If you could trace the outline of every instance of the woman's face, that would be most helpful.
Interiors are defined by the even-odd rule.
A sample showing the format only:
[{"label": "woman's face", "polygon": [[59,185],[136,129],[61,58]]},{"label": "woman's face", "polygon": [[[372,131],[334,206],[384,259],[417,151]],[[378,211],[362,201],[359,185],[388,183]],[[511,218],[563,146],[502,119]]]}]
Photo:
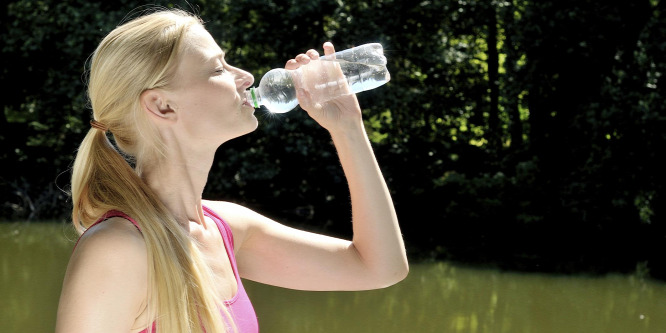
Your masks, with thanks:
[{"label": "woman's face", "polygon": [[254,114],[254,109],[245,97],[244,91],[253,84],[254,78],[250,73],[234,67],[226,63],[223,52],[209,33],[200,25],[194,25],[188,31],[185,37],[181,58],[172,84],[169,89],[169,96],[170,106],[176,113],[179,127],[187,133],[187,137],[197,142],[214,144],[218,145],[228,140],[249,133],[257,128],[257,120]]}]

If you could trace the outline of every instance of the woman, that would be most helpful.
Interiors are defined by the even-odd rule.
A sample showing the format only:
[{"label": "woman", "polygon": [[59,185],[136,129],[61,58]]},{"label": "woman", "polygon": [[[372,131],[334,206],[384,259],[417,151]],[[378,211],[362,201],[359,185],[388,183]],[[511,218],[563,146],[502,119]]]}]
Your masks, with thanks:
[{"label": "woman", "polygon": [[[82,234],[72,254],[62,289],[56,328],[57,332],[191,332],[258,332],[256,316],[239,277],[272,285],[303,290],[360,290],[386,287],[401,280],[407,275],[408,267],[404,246],[392,202],[363,127],[359,105],[353,93],[322,104],[312,101],[306,91],[299,89],[299,102],[309,115],[330,132],[349,184],[353,216],[353,240],[349,241],[292,229],[239,205],[202,200],[202,194],[217,148],[226,141],[253,131],[257,126],[254,109],[244,98],[244,91],[254,83],[252,75],[226,63],[223,52],[196,16],[179,10],[163,10],[139,17],[116,28],[100,43],[91,60],[89,91],[94,120],[78,151],[72,174],[73,223]],[[287,62],[286,69],[296,69],[319,57],[314,49]],[[106,132],[111,133],[120,151],[110,144]],[[325,54],[334,53],[333,45],[325,43]]]}]

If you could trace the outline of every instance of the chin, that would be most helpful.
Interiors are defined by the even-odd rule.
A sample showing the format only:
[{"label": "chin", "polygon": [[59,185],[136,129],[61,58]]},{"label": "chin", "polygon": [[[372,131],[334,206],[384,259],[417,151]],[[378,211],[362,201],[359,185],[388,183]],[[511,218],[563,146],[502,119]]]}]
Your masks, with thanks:
[{"label": "chin", "polygon": [[241,125],[242,124],[239,124],[239,128],[243,127],[242,128],[239,132],[238,136],[242,136],[253,132],[258,128],[258,121],[256,117],[252,116],[252,119],[245,122]]},{"label": "chin", "polygon": [[251,126],[249,131],[247,132],[250,133],[254,131],[258,128],[258,121],[256,117],[253,117],[254,122],[252,124],[252,126]]}]

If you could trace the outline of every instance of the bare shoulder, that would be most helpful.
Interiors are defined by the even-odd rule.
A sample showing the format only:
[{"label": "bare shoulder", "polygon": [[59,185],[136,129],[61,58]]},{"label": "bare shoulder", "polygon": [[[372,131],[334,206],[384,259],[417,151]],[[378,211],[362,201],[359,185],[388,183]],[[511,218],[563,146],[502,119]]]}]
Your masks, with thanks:
[{"label": "bare shoulder", "polygon": [[138,228],[131,222],[121,217],[113,217],[92,227],[81,236],[73,254],[81,253],[87,251],[101,252],[103,253],[110,248],[114,248],[116,253],[121,253],[125,250],[134,253],[134,251],[145,252],[145,243],[142,235]]},{"label": "bare shoulder", "polygon": [[224,220],[231,227],[234,238],[234,247],[237,252],[248,235],[248,231],[258,220],[265,219],[263,216],[244,206],[235,203],[224,201],[219,201],[203,200],[203,204],[212,210]]},{"label": "bare shoulder", "polygon": [[78,331],[83,329],[101,332],[122,330],[126,331],[130,329],[137,315],[141,312],[147,289],[147,252],[145,243],[140,232],[131,222],[121,218],[112,218],[90,228],[80,238],[71,256],[63,284],[58,312],[57,331]]},{"label": "bare shoulder", "polygon": [[221,201],[203,200],[204,205],[212,210],[234,228],[236,224],[237,225],[245,223],[254,216],[259,214],[250,209],[241,205],[234,203],[225,201]]},{"label": "bare shoulder", "polygon": [[70,260],[74,264],[83,263],[82,269],[87,269],[97,271],[101,271],[120,268],[131,265],[134,269],[141,269],[147,266],[147,255],[146,246],[141,233],[130,221],[119,217],[115,217],[109,219],[94,226],[85,232],[80,238]]},{"label": "bare shoulder", "polygon": [[143,275],[147,270],[147,253],[146,246],[141,233],[130,221],[116,216],[94,226],[82,235],[72,254],[68,268],[67,278],[82,279],[94,279],[96,284],[117,278],[127,281],[124,277],[135,275]]}]

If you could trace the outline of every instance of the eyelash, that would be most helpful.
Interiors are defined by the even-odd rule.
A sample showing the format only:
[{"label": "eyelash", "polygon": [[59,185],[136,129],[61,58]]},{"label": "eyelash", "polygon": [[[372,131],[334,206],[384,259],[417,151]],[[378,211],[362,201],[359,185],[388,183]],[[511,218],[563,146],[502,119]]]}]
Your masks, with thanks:
[{"label": "eyelash", "polygon": [[226,73],[228,72],[226,68],[223,68],[215,71],[218,73]]}]

